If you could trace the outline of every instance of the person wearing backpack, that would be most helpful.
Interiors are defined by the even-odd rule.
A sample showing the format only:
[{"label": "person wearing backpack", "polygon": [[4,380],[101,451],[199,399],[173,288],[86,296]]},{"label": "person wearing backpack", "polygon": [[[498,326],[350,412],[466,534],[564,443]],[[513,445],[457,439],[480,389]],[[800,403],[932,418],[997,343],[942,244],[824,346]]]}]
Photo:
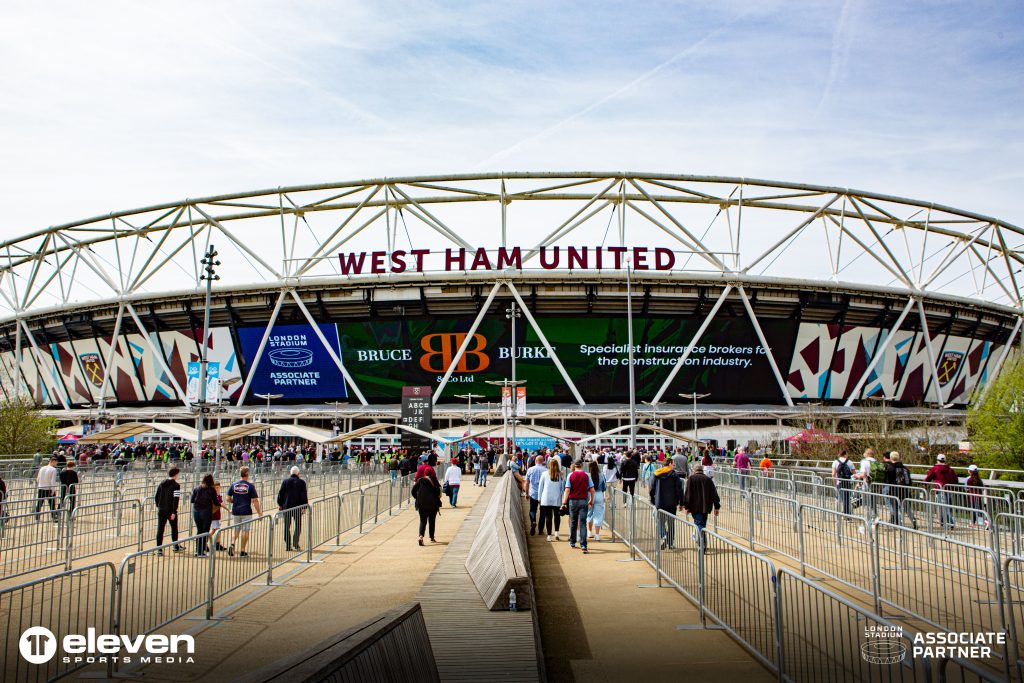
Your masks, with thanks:
[{"label": "person wearing backpack", "polygon": [[[587,514],[587,537],[596,541],[601,541],[600,535],[604,520],[605,510],[605,497],[609,482],[605,474],[600,472],[600,467],[596,461],[590,461],[589,466],[589,473],[594,486],[594,501]],[[609,453],[607,459],[613,458]]]},{"label": "person wearing backpack", "polygon": [[[911,496],[912,479],[909,471],[901,461],[901,457],[898,452],[894,451],[888,455],[888,461],[885,465],[885,481],[888,486],[885,493],[893,498],[889,500],[891,514],[890,523],[894,525],[900,525],[903,500]],[[918,529],[916,519],[911,508],[906,508],[907,516],[914,529]]]},{"label": "person wearing backpack", "polygon": [[851,494],[853,486],[853,469],[848,459],[846,451],[842,450],[837,458],[832,464],[832,472],[834,481],[837,491],[837,500],[841,513],[849,515],[851,512]]}]

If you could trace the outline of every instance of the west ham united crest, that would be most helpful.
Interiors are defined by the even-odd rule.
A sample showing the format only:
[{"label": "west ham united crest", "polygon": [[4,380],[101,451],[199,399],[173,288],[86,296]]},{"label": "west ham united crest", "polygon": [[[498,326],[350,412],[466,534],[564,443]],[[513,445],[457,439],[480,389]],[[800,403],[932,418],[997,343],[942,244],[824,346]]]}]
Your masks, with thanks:
[{"label": "west ham united crest", "polygon": [[940,386],[945,386],[956,377],[958,371],[965,355],[961,352],[951,351],[946,351],[942,355],[937,367],[937,374]]},{"label": "west ham united crest", "polygon": [[103,383],[103,369],[99,354],[95,353],[87,353],[79,355],[83,370],[89,382],[97,387],[101,387]]}]

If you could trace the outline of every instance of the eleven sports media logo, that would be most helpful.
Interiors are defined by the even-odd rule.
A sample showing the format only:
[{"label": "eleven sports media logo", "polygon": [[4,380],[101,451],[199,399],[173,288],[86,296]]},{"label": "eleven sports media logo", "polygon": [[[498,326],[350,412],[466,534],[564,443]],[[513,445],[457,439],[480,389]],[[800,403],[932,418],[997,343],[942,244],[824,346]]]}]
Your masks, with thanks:
[{"label": "eleven sports media logo", "polygon": [[66,634],[59,640],[51,630],[42,626],[33,626],[24,631],[19,640],[19,653],[24,660],[33,665],[45,665],[58,656],[58,641],[62,652],[59,663],[75,665],[115,662],[149,664],[179,664],[194,663],[195,643],[193,637],[188,635],[165,635],[155,634],[134,636],[107,634],[97,634],[95,628],[88,627],[85,634]]}]

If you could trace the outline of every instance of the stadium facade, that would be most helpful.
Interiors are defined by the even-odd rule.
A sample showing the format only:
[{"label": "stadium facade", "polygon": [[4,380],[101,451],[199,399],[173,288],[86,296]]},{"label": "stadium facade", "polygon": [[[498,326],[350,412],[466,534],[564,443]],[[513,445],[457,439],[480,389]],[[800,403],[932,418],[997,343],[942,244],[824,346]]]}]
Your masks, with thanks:
[{"label": "stadium facade", "polygon": [[888,400],[896,410],[933,412],[961,408],[998,372],[1021,328],[1021,229],[998,219],[937,204],[839,188],[736,178],[624,173],[524,173],[381,179],[273,189],[174,202],[51,227],[4,243],[0,249],[0,376],[5,395],[25,394],[59,414],[188,417],[194,406],[187,392],[189,363],[198,360],[203,336],[203,283],[198,259],[212,242],[219,252],[221,278],[214,286],[207,351],[219,369],[220,399],[230,413],[251,414],[266,405],[256,394],[276,394],[274,412],[312,420],[342,417],[348,425],[397,414],[403,385],[431,386],[436,416],[464,419],[467,405],[457,395],[473,393],[481,410],[499,399],[489,382],[513,376],[524,380],[534,419],[626,418],[630,391],[628,319],[632,319],[633,386],[641,414],[690,415],[683,393],[708,394],[698,409],[707,416],[798,414],[810,402],[841,417]]}]

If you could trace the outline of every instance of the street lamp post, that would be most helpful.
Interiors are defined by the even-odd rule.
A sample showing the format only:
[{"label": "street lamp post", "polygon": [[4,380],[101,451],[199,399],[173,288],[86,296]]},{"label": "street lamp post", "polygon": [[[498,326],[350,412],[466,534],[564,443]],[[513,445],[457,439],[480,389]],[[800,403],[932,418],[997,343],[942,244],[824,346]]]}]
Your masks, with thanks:
[{"label": "street lamp post", "polygon": [[[652,410],[652,416],[651,423],[656,426],[661,427],[660,423],[658,422],[657,409],[659,402],[655,401],[647,402],[649,401],[641,401],[646,405],[650,406]],[[664,449],[664,435],[658,435],[658,439],[663,451]]]},{"label": "street lamp post", "polygon": [[[512,386],[517,386],[516,371],[517,342],[516,333],[516,320],[521,317],[521,311],[513,301],[508,309],[506,309],[506,318],[511,321],[511,342],[512,340],[511,355]],[[516,425],[518,421],[512,420],[512,450],[515,454],[516,442]],[[512,395],[513,406],[518,405],[515,401],[516,396]],[[507,433],[506,436],[506,458],[507,456]]]},{"label": "street lamp post", "polygon": [[693,400],[693,412],[694,434],[694,440],[699,441],[698,431],[697,408],[697,400],[710,396],[710,393],[679,393],[680,397]]},{"label": "street lamp post", "polygon": [[215,268],[220,265],[220,261],[215,260],[218,254],[214,247],[211,243],[201,262],[203,266],[203,274],[199,277],[206,282],[205,295],[203,338],[200,347],[200,365],[196,427],[197,442],[194,457],[201,462],[202,454],[204,419],[205,413],[208,409],[206,389],[208,357],[208,341],[210,321],[211,298],[212,282],[221,278],[215,272]]},{"label": "street lamp post", "polygon": [[270,401],[279,399],[283,397],[283,394],[274,394],[270,393],[264,394],[260,394],[256,393],[255,396],[262,399],[266,399],[267,402],[266,407],[266,417],[267,427],[265,439],[264,457],[265,459],[269,449],[270,425]]},{"label": "street lamp post", "polygon": [[467,447],[472,447],[468,444],[472,439],[472,403],[473,399],[477,399],[484,398],[484,396],[471,393],[456,395],[457,398],[467,399]]},{"label": "street lamp post", "polygon": [[[509,418],[512,411],[511,405],[507,414],[502,405],[503,427],[503,435],[505,442],[503,456],[503,460],[499,463],[499,467],[503,465],[508,457],[508,427],[510,422]],[[526,380],[511,380],[506,378],[501,380],[488,380],[487,383],[492,385],[513,388],[517,386],[525,384]],[[509,398],[515,399],[514,395]],[[513,431],[515,426],[513,422]]]},{"label": "street lamp post", "polygon": [[629,432],[629,446],[631,450],[636,448],[636,405],[634,363],[632,301],[631,276],[631,260],[627,257],[626,266],[627,304],[627,328],[628,362],[629,404],[630,427]]}]

